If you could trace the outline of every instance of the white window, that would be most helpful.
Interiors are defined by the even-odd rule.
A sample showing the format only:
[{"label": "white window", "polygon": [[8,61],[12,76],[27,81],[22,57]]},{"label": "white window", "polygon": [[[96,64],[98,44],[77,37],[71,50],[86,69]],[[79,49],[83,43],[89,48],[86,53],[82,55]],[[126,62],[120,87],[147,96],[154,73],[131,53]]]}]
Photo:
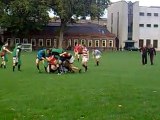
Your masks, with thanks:
[{"label": "white window", "polygon": [[74,39],[74,47],[77,43],[78,45],[78,39]]},{"label": "white window", "polygon": [[92,40],[88,40],[88,47],[92,47]]},{"label": "white window", "polygon": [[15,44],[21,43],[20,42],[20,38],[15,38]]},{"label": "white window", "polygon": [[113,40],[109,40],[109,47],[113,47]]},{"label": "white window", "polygon": [[27,44],[28,43],[28,39],[26,38],[23,39],[23,44]]},{"label": "white window", "polygon": [[46,46],[49,47],[51,46],[51,39],[46,39]]},{"label": "white window", "polygon": [[36,39],[31,39],[31,42],[32,46],[36,46]]},{"label": "white window", "polygon": [[102,47],[106,47],[106,40],[102,40]]},{"label": "white window", "polygon": [[70,45],[71,47],[71,39],[68,39],[67,43],[69,47]]},{"label": "white window", "polygon": [[95,40],[95,47],[99,47],[99,40]]},{"label": "white window", "polygon": [[43,46],[43,39],[39,39],[39,46]]},{"label": "white window", "polygon": [[54,43],[53,47],[56,48],[57,46],[57,39],[54,39]]},{"label": "white window", "polygon": [[12,45],[11,44],[11,38],[7,38],[8,46]]},{"label": "white window", "polygon": [[86,40],[84,39],[81,40],[81,45],[82,45],[86,44]]}]

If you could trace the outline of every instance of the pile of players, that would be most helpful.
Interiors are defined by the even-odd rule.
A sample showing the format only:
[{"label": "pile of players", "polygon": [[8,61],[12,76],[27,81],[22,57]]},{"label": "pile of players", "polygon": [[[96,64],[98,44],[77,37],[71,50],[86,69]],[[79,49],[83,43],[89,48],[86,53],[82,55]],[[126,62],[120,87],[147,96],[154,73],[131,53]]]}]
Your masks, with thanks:
[{"label": "pile of players", "polygon": [[[54,49],[43,49],[39,51],[38,52],[36,61],[36,65],[39,72],[41,72],[39,65],[41,61],[43,62],[44,66],[46,72],[51,73],[57,71],[58,71],[58,74],[69,72],[77,72],[81,73],[81,69],[75,66],[74,66],[73,62],[74,64],[74,59],[75,59],[73,55],[70,53],[66,51],[61,50],[63,49],[58,49],[52,48]],[[88,48],[87,50],[85,46],[83,46],[82,53],[82,65],[85,69],[85,73],[87,70],[87,65],[86,63],[88,62],[89,54]]]}]

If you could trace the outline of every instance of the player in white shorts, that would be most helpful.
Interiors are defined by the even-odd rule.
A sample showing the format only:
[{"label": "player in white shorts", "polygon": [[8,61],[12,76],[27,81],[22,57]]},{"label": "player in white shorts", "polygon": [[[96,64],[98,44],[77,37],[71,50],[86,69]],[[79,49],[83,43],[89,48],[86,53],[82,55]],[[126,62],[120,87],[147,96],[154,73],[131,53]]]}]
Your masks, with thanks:
[{"label": "player in white shorts", "polygon": [[87,45],[83,45],[82,56],[82,65],[85,69],[85,73],[88,69],[88,65],[87,65],[89,58],[89,52],[86,46]]},{"label": "player in white shorts", "polygon": [[93,49],[92,53],[93,57],[95,60],[97,66],[99,66],[99,61],[101,57],[101,53],[102,54],[98,49]]}]

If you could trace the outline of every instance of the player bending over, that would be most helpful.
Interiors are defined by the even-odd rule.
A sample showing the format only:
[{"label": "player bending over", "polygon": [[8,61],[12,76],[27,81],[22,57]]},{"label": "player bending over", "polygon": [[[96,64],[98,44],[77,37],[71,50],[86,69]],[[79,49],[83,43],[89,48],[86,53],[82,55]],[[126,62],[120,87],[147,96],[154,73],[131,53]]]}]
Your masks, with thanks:
[{"label": "player bending over", "polygon": [[73,64],[74,62],[74,58],[71,54],[67,52],[62,52],[64,53],[60,54],[60,60],[62,63],[62,65],[70,71],[73,72],[79,72],[80,74],[81,70],[82,69],[78,69],[80,68],[74,66]]},{"label": "player bending over", "polygon": [[39,50],[37,54],[36,63],[37,68],[40,73],[41,73],[41,71],[39,67],[40,62],[43,62],[44,67],[46,72],[47,72],[47,66],[45,65],[45,61],[49,61],[46,59],[50,54],[50,50],[48,49],[42,49],[44,50]]}]

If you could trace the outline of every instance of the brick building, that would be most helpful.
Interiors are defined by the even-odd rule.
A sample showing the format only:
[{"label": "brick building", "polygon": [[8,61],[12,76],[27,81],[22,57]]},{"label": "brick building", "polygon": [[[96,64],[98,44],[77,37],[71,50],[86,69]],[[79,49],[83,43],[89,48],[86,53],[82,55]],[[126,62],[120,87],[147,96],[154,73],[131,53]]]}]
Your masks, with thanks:
[{"label": "brick building", "polygon": [[[116,43],[115,38],[116,38],[114,34],[112,34],[108,31],[106,27],[95,24],[90,23],[86,23],[82,24],[83,23],[80,23],[76,24],[71,24],[67,25],[67,26],[64,33],[63,48],[66,49],[73,49],[73,48],[76,43],[85,44],[89,48],[97,48],[105,50],[108,49],[115,49]],[[29,33],[28,37],[20,36],[13,39],[9,33],[5,33],[4,36],[4,41],[9,41],[7,42],[11,45],[10,46],[15,44],[18,43],[26,44],[28,43],[32,43],[32,47],[36,50],[42,48],[46,48],[57,47],[57,42],[59,38],[59,29],[60,23],[51,23],[41,31],[33,31]]]}]

